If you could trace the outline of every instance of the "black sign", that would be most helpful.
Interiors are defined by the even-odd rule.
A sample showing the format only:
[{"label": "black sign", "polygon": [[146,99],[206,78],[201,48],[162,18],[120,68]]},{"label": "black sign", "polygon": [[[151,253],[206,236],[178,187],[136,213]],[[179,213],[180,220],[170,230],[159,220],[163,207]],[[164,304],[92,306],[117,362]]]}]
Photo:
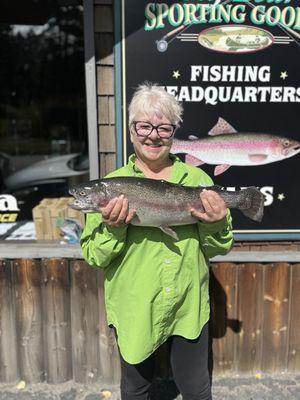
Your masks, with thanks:
[{"label": "black sign", "polygon": [[[135,88],[144,81],[157,82],[181,101],[184,107],[183,124],[175,136],[182,141],[180,146],[173,146],[173,152],[178,152],[183,160],[198,165],[210,175],[216,183],[230,190],[236,190],[246,186],[256,185],[265,195],[265,213],[262,223],[256,223],[244,217],[238,212],[233,212],[235,231],[294,233],[300,232],[299,182],[300,144],[299,114],[300,90],[299,84],[300,70],[300,8],[297,1],[263,0],[188,1],[174,2],[151,2],[140,0],[125,0],[122,8],[123,32],[122,60],[123,64],[123,102],[125,111]],[[126,128],[127,118],[124,113],[124,160],[133,151]]]}]

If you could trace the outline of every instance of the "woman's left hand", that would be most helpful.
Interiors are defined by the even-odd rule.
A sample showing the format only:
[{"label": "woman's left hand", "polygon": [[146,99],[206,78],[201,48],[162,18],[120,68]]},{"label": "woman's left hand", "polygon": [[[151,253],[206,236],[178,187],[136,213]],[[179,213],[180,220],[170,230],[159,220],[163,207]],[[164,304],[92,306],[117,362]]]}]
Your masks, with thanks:
[{"label": "woman's left hand", "polygon": [[203,222],[208,223],[217,222],[221,220],[225,217],[227,213],[227,209],[226,205],[224,201],[219,194],[211,190],[204,189],[200,194],[200,198],[204,209],[204,213],[199,211],[194,208],[191,209],[191,215]]}]

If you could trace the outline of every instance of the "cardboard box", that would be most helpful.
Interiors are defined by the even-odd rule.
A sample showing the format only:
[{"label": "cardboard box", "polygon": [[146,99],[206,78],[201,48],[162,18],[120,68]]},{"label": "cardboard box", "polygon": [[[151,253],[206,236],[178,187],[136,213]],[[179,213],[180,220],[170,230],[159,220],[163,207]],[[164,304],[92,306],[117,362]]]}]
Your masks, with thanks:
[{"label": "cardboard box", "polygon": [[82,229],[85,223],[85,217],[83,213],[79,211],[73,209],[68,206],[69,203],[72,203],[73,199],[72,197],[63,197],[59,198],[46,198],[41,201],[37,206],[33,208],[32,213],[35,226],[37,240],[59,240],[63,237],[61,231],[58,224],[68,218],[73,219],[79,222]]}]

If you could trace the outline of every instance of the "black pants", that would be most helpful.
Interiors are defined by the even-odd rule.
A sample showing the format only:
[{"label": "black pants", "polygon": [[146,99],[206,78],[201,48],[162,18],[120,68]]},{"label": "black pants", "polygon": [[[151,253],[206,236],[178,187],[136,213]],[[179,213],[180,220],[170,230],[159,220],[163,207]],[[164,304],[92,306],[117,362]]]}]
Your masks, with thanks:
[{"label": "black pants", "polygon": [[[184,400],[212,400],[209,374],[208,369],[208,324],[206,324],[198,338],[194,340],[188,340],[180,336],[173,336],[168,339],[170,347],[170,359],[174,380]],[[128,364],[121,356],[121,396],[122,400],[149,400],[149,391],[154,375],[154,352],[151,356],[139,364]]]}]

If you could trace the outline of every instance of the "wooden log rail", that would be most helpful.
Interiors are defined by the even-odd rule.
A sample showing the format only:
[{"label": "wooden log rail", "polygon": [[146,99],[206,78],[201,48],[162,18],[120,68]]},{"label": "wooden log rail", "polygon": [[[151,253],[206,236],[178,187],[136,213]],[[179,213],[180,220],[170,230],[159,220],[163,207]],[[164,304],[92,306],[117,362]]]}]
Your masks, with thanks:
[{"label": "wooden log rail", "polygon": [[[21,259],[5,258],[0,261],[0,382],[13,382],[23,378],[26,382],[39,382],[60,383],[72,379],[77,382],[90,383],[101,380],[106,384],[117,384],[120,376],[117,346],[113,334],[106,324],[103,295],[103,271],[91,268],[83,260],[74,258],[27,258]],[[213,261],[211,271],[211,290],[212,310],[211,327],[213,356],[212,360],[213,374],[224,374],[290,371],[300,372],[300,314],[298,308],[300,300],[300,263],[272,262],[231,262],[225,261]],[[167,349],[162,345],[157,361],[159,373],[163,378],[170,374]],[[244,252],[245,258],[249,257],[249,253]]]}]

